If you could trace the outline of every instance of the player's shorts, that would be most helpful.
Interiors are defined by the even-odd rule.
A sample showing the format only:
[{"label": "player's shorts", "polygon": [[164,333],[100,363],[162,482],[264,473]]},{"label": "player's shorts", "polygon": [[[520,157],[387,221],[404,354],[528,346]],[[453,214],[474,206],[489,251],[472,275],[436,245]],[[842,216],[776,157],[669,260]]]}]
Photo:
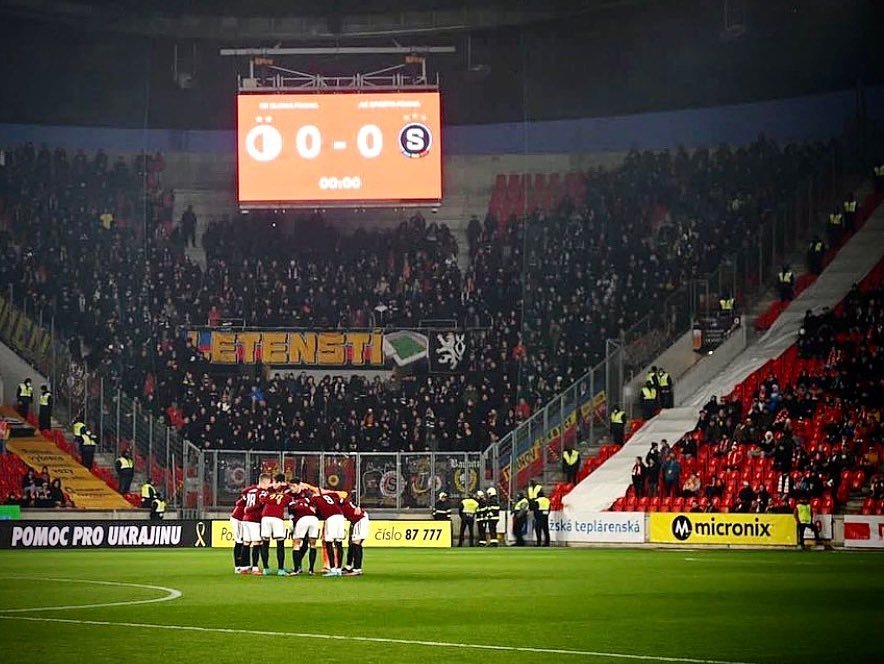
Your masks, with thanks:
[{"label": "player's shorts", "polygon": [[262,517],[260,528],[261,539],[276,539],[274,540],[285,539],[288,535],[288,525],[283,519],[275,517]]},{"label": "player's shorts", "polygon": [[256,543],[261,541],[261,525],[259,522],[245,521],[240,521],[243,542]]},{"label": "player's shorts", "polygon": [[325,521],[324,532],[324,541],[328,542],[333,541],[341,541],[345,539],[346,531],[346,520],[342,514],[334,514]]},{"label": "player's shorts", "polygon": [[302,516],[297,521],[294,528],[293,539],[299,540],[308,539],[317,539],[319,535],[319,519],[315,516]]},{"label": "player's shorts", "polygon": [[231,517],[230,522],[233,534],[234,542],[238,544],[243,543],[243,523],[241,520]]},{"label": "player's shorts", "polygon": [[368,539],[370,528],[370,521],[368,515],[364,516],[357,522],[351,526],[351,530],[350,539],[353,540],[364,541]]}]

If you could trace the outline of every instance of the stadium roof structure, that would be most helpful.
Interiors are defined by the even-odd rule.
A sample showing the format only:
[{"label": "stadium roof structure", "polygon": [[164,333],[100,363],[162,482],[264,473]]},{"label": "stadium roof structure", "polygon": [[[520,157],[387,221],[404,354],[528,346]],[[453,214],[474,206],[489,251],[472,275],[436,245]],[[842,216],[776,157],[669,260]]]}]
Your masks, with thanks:
[{"label": "stadium roof structure", "polygon": [[199,39],[260,39],[313,40],[388,36],[484,29],[522,25],[622,6],[648,4],[651,0],[490,0],[480,3],[458,0],[336,0],[318,3],[313,0],[252,0],[246,3],[234,0],[91,0],[0,0],[0,15],[63,22],[88,30]]}]

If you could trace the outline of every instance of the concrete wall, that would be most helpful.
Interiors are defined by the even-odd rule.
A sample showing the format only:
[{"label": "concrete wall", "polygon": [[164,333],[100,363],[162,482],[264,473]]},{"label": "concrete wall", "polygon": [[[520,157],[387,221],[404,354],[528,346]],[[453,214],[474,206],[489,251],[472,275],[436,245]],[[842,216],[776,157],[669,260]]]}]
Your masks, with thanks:
[{"label": "concrete wall", "polygon": [[49,384],[48,379],[40,374],[11,349],[6,344],[0,343],[0,373],[4,387],[1,394],[4,398],[3,404],[14,404],[18,385],[27,377],[31,378],[35,396],[34,402],[36,405],[36,396],[39,392],[40,384]]},{"label": "concrete wall", "polygon": [[675,407],[683,406],[690,397],[722,371],[745,350],[748,344],[748,327],[744,325],[739,328],[720,346],[693,367],[676,386],[675,397]]}]

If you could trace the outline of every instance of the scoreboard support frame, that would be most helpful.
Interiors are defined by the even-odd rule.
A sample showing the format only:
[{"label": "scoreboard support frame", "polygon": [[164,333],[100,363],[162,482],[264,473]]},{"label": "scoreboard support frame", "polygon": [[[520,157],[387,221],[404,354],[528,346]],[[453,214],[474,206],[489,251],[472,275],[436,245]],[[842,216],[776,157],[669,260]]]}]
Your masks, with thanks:
[{"label": "scoreboard support frame", "polygon": [[[457,49],[453,46],[396,46],[385,47],[223,48],[219,52],[222,56],[249,57],[248,75],[237,74],[237,92],[301,92],[320,91],[324,92],[397,91],[430,91],[439,89],[439,73],[428,74],[426,56],[437,54],[453,54]],[[405,61],[381,69],[336,76],[304,72],[279,65],[274,56],[302,56],[306,55],[353,56],[375,56],[380,55],[403,56]],[[419,66],[417,73],[409,71],[409,66]]]}]

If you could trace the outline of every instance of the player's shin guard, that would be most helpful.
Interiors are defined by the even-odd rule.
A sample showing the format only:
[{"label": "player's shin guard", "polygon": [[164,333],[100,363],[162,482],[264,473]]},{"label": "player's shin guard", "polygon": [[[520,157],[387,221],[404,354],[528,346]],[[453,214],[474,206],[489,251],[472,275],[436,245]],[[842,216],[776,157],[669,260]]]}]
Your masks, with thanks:
[{"label": "player's shin guard", "polygon": [[253,567],[257,567],[260,559],[261,545],[253,543],[251,545],[251,561]]},{"label": "player's shin guard", "polygon": [[335,545],[335,549],[336,555],[334,568],[339,569],[342,567],[344,558],[343,549],[343,543],[340,541],[338,541],[334,543]]},{"label": "player's shin guard", "polygon": [[296,548],[293,547],[292,553],[293,561],[293,571],[299,571],[301,570],[304,553],[303,548],[300,547]]},{"label": "player's shin guard", "polygon": [[260,546],[260,555],[263,569],[269,569],[269,541],[264,541]]},{"label": "player's shin guard", "polygon": [[354,569],[361,570],[363,566],[363,552],[364,554],[363,544],[354,545],[356,549],[354,555]]},{"label": "player's shin guard", "polygon": [[241,561],[243,544],[239,542],[235,543],[233,552],[234,566],[235,568],[239,568],[241,565]]},{"label": "player's shin guard", "polygon": [[328,560],[328,565],[330,569],[335,569],[337,566],[335,560],[335,546],[333,542],[325,542],[325,549]]},{"label": "player's shin guard", "polygon": [[247,544],[243,543],[241,548],[241,552],[238,564],[243,568],[247,568],[250,566],[251,546]]},{"label": "player's shin guard", "polygon": [[285,540],[277,540],[277,548],[276,552],[278,569],[282,571],[285,567]]},{"label": "player's shin guard", "polygon": [[311,573],[314,571],[317,554],[317,550],[314,546],[309,549],[309,569]]},{"label": "player's shin guard", "polygon": [[348,548],[347,547],[346,566],[349,568],[353,567],[354,560],[355,554],[355,549],[356,545],[350,542]]}]

